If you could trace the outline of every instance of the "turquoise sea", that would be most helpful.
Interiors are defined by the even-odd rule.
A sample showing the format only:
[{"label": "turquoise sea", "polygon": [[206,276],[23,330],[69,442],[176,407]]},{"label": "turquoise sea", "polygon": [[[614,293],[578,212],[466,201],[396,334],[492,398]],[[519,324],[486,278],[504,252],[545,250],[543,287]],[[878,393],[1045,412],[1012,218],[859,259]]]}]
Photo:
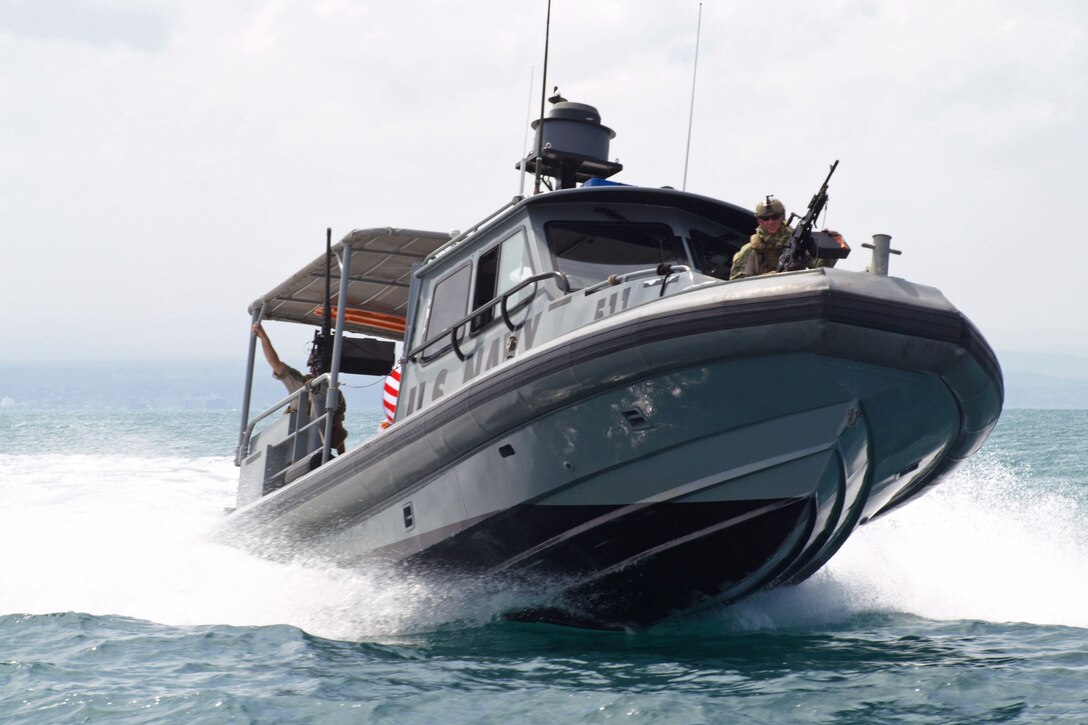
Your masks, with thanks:
[{"label": "turquoise sea", "polygon": [[[8,393],[0,414],[0,723],[909,723],[1088,722],[1088,410],[1007,410],[984,451],[947,483],[911,506],[860,529],[828,567],[799,587],[764,594],[735,606],[638,633],[604,633],[507,622],[499,614],[511,600],[381,571],[343,571],[312,560],[267,561],[216,542],[211,534],[234,495],[238,414],[220,401],[109,405],[81,388],[66,398],[25,403]],[[375,429],[378,405],[357,404],[347,422],[356,437]]]}]

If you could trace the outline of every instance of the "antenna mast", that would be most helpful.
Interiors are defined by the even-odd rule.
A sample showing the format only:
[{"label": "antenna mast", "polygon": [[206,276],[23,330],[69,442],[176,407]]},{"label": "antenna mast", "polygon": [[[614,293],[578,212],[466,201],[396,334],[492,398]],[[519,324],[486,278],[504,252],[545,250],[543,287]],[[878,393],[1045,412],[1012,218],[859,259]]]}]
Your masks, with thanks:
[{"label": "antenna mast", "polygon": [[331,301],[331,228],[327,228],[326,233],[326,258],[325,281],[325,296],[323,313],[322,330],[323,336],[327,338],[330,334],[331,330],[331,311],[330,307]]},{"label": "antenna mast", "polygon": [[525,128],[523,142],[523,159],[521,163],[521,170],[518,195],[523,197],[525,183],[528,154],[528,134],[530,126],[530,118],[532,106],[532,89],[535,73],[535,67],[531,67],[529,96],[524,127]]},{"label": "antenna mast", "polygon": [[550,36],[550,24],[551,0],[548,0],[547,10],[545,44],[540,111],[540,131],[537,135],[537,142],[536,155],[537,159],[534,189],[534,194],[539,194],[541,189],[543,142],[543,123],[545,115],[545,100],[547,84],[547,75],[548,55]]},{"label": "antenna mast", "polygon": [[689,159],[695,96],[699,46],[701,27],[701,18],[702,4],[700,1],[699,8],[697,26],[697,32],[695,50],[690,110],[689,111],[689,123],[685,156],[682,190],[686,192],[686,183]]}]

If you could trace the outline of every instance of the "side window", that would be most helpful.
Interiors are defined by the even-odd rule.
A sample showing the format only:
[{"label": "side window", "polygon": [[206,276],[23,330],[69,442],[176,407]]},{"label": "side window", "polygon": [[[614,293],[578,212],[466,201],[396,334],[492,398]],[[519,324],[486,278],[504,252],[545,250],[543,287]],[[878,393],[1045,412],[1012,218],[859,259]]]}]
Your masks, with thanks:
[{"label": "side window", "polygon": [[[478,309],[496,297],[496,287],[499,263],[500,247],[497,246],[481,255],[477,263],[477,276],[473,299],[473,310]],[[489,308],[472,319],[471,328],[474,333],[489,324],[494,317],[494,308]]]},{"label": "side window", "polygon": [[712,235],[698,229],[692,228],[690,234],[691,246],[697,269],[704,274],[725,280],[729,279],[732,260],[735,253],[747,240],[737,233],[729,231],[717,236]]},{"label": "side window", "polygon": [[[473,309],[478,309],[514,287],[533,273],[524,230],[519,230],[499,245],[481,255],[477,263],[477,275],[473,298]],[[495,307],[491,307],[475,317],[472,322],[472,328],[474,332],[488,325],[496,316]],[[509,310],[530,298],[532,290],[527,288],[512,296],[506,304]]]},{"label": "side window", "polygon": [[[497,294],[501,294],[513,288],[519,283],[533,275],[533,271],[525,234],[521,229],[502,243],[499,264]],[[530,297],[532,293],[531,289],[527,287],[510,298],[508,302],[508,308],[513,308]]]},{"label": "side window", "polygon": [[[466,263],[435,285],[431,298],[430,309],[424,333],[424,340],[429,340],[465,316],[469,289],[471,265]],[[436,348],[425,351],[425,357],[433,357],[440,351]]]}]

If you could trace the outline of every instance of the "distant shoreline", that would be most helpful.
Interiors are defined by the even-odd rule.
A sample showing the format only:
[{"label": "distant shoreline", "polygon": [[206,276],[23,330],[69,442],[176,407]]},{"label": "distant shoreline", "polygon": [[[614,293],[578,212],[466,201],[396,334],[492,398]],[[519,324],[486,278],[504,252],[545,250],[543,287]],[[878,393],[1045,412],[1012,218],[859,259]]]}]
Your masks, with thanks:
[{"label": "distant shoreline", "polygon": [[[245,364],[224,360],[138,361],[0,361],[0,410],[17,409],[45,410],[56,409],[241,410]],[[1032,353],[1008,353],[1000,357],[1005,377],[1005,409],[1088,409],[1088,358],[1062,354]],[[348,400],[366,408],[380,406],[381,378],[348,375],[345,383]],[[257,368],[252,405],[256,408],[266,407],[283,398],[283,388],[265,368]]]}]

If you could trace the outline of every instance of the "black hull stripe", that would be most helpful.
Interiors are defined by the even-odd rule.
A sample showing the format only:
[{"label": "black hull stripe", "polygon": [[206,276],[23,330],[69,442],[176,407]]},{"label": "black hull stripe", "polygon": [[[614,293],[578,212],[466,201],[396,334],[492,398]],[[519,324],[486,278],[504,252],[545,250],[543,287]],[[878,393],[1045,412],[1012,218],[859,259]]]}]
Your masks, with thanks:
[{"label": "black hull stripe", "polygon": [[[615,521],[587,533],[573,546],[562,543],[545,550],[527,566],[503,571],[496,581],[522,582],[552,590],[551,583],[561,587],[543,606],[515,613],[514,618],[610,629],[648,626],[669,616],[721,602],[731,591],[742,595],[769,584],[787,567],[812,553],[802,545],[810,531],[814,514],[812,498],[752,502],[746,513],[733,505],[663,504],[655,508],[649,521],[639,512],[627,520]],[[419,566],[426,572],[428,562],[440,571],[462,570],[483,552],[476,542],[502,540],[501,530],[491,537],[465,532],[420,555]],[[541,516],[553,519],[562,512],[541,512],[548,507],[523,507],[516,514],[524,526],[536,527]],[[799,544],[786,551],[782,546],[795,537]],[[566,515],[579,519],[578,506]],[[646,541],[647,533],[658,534],[653,541]],[[777,567],[768,564],[780,557]]]}]

